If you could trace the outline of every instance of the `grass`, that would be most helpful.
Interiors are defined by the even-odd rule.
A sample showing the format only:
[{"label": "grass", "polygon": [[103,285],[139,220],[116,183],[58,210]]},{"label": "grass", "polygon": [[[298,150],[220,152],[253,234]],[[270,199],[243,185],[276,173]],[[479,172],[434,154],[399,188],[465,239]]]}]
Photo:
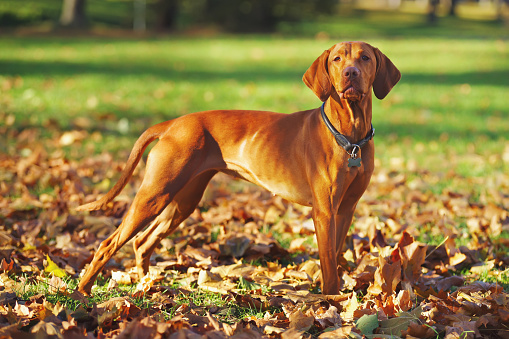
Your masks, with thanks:
[{"label": "grass", "polygon": [[492,270],[483,272],[479,278],[479,280],[487,282],[496,283],[503,287],[505,290],[509,290],[509,270],[507,270],[507,269],[503,271],[496,269]]},{"label": "grass", "polygon": [[[346,34],[326,41],[311,38],[256,36],[219,36],[210,38],[170,37],[135,39],[120,39],[89,37],[0,37],[1,96],[0,105],[1,125],[7,122],[17,131],[33,127],[45,136],[54,124],[65,130],[85,127],[90,133],[97,132],[97,141],[86,140],[83,147],[96,153],[102,150],[127,150],[143,129],[155,123],[195,111],[223,108],[242,108],[289,112],[317,107],[320,102],[301,81],[302,74],[322,50],[339,40],[357,38]],[[402,71],[403,79],[384,101],[374,100],[374,124],[377,131],[377,155],[384,166],[390,164],[392,159],[402,158],[398,166],[406,167],[412,164],[443,170],[454,167],[460,175],[479,176],[507,169],[505,134],[509,127],[506,93],[509,82],[509,46],[505,38],[484,30],[471,30],[472,36],[453,37],[440,35],[432,38],[401,31],[397,38],[382,36],[366,39],[386,53]],[[370,35],[370,30],[357,27],[360,37]],[[436,27],[421,27],[422,32],[434,32]],[[442,24],[451,29],[456,24],[448,20]],[[4,139],[8,153],[14,152],[11,145]],[[81,152],[69,150],[71,156],[79,156]]]},{"label": "grass", "polygon": [[[18,283],[14,289],[19,300],[28,300],[32,297],[44,295],[47,301],[54,305],[60,305],[74,312],[81,308],[92,307],[93,303],[100,304],[117,297],[128,297],[128,300],[141,310],[145,310],[150,314],[162,313],[167,320],[172,319],[179,306],[192,307],[198,314],[205,315],[208,310],[215,315],[221,322],[232,324],[246,318],[263,318],[265,312],[272,312],[281,311],[276,307],[272,307],[268,310],[257,309],[252,306],[239,304],[232,296],[200,289],[195,286],[190,290],[181,290],[172,298],[173,306],[165,305],[162,310],[160,303],[143,294],[135,293],[135,285],[120,285],[112,289],[108,289],[108,280],[100,278],[94,290],[93,296],[89,298],[89,303],[85,304],[72,298],[71,294],[78,284],[78,280],[68,277],[62,280],[68,285],[65,291],[52,291],[50,277],[40,279],[36,281],[31,281],[25,277],[12,276],[11,278]],[[248,294],[255,284],[240,280],[239,285],[240,293]],[[178,290],[178,285],[173,284],[171,287]],[[156,310],[151,309],[156,306]]]}]

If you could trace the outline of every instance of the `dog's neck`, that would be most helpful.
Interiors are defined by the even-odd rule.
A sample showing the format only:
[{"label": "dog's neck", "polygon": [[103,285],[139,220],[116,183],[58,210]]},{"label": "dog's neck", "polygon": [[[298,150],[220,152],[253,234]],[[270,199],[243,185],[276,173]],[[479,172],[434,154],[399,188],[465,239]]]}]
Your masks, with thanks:
[{"label": "dog's neck", "polygon": [[372,95],[370,90],[360,101],[351,101],[347,99],[342,99],[335,93],[326,101],[324,109],[331,123],[339,132],[347,137],[351,141],[359,140],[365,137],[371,128],[372,120]]}]

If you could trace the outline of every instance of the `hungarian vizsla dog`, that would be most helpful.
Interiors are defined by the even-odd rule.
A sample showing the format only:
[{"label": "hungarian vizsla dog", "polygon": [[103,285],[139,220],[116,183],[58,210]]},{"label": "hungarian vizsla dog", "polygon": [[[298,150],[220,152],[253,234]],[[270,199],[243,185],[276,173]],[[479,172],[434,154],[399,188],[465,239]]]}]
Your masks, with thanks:
[{"label": "hungarian vizsla dog", "polygon": [[149,153],[143,181],[122,223],[112,235],[101,243],[78,286],[80,293],[89,294],[96,277],[115,252],[138,233],[143,231],[134,241],[137,269],[141,277],[148,272],[150,256],[158,244],[192,213],[198,204],[208,183],[217,172],[223,172],[256,184],[290,201],[312,207],[322,273],[322,294],[339,294],[341,268],[338,264],[344,242],[358,201],[367,187],[374,168],[374,150],[372,120],[372,89],[377,98],[383,99],[400,79],[401,73],[384,54],[365,42],[344,42],[335,45],[321,54],[303,75],[303,82],[324,102],[320,108],[288,114],[243,110],[222,110],[194,113],[150,127],[137,139],[119,180],[109,192],[97,201],[78,207],[78,210],[101,210],[119,194],[129,180],[145,149],[154,139],[160,139]]}]

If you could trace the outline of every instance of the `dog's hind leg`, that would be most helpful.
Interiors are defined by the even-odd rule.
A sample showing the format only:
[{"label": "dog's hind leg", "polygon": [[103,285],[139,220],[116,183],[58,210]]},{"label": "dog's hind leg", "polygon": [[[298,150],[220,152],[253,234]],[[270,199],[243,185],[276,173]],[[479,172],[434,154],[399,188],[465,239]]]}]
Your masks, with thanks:
[{"label": "dog's hind leg", "polygon": [[216,171],[209,171],[201,174],[192,179],[175,197],[172,202],[168,205],[153,223],[141,234],[134,240],[133,245],[136,257],[136,263],[138,274],[140,278],[148,273],[150,262],[150,257],[155,249],[161,241],[163,239],[168,236],[193,212],[200,201],[207,185],[211,179],[216,173]]},{"label": "dog's hind leg", "polygon": [[[152,222],[153,219],[160,214],[164,207],[170,203],[169,197],[165,197],[149,198],[141,189],[136,196],[133,203],[128,211],[126,216],[116,231],[101,243],[84,275],[81,279],[77,290],[87,295],[90,293],[95,280],[110,258],[127,242],[136,234]],[[152,199],[152,205],[147,201]],[[138,212],[143,209],[143,213]]]},{"label": "dog's hind leg", "polygon": [[148,158],[145,174],[142,184],[122,222],[115,232],[101,243],[90,264],[78,286],[78,290],[85,294],[89,294],[96,278],[110,258],[127,242],[146,227],[161,214],[183,187],[192,180],[204,157],[199,150],[185,149],[185,144],[178,144],[169,140],[163,141],[161,138],[151,151]]}]

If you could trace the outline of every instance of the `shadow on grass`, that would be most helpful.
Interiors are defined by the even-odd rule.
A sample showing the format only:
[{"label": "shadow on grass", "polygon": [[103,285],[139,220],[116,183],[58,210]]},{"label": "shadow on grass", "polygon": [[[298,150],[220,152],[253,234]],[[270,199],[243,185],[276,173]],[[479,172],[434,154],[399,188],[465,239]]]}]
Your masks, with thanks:
[{"label": "shadow on grass", "polygon": [[155,64],[151,65],[144,63],[122,63],[108,64],[104,63],[98,64],[90,63],[68,62],[36,61],[24,61],[13,59],[5,59],[0,61],[0,67],[3,75],[12,76],[33,76],[70,77],[80,75],[98,75],[122,77],[148,76],[177,82],[190,81],[190,82],[227,80],[234,79],[244,83],[256,79],[262,79],[267,81],[282,82],[290,82],[299,81],[302,76],[303,71],[299,68],[294,70],[290,69],[281,69],[278,64],[269,67],[257,65],[250,67],[244,67],[227,70],[205,69],[192,69],[177,70],[171,67]]},{"label": "shadow on grass", "polygon": [[[131,63],[101,64],[70,62],[32,61],[22,61],[13,59],[0,61],[0,67],[3,75],[12,76],[34,76],[69,77],[88,74],[121,77],[148,76],[161,79],[165,81],[169,80],[179,82],[187,81],[192,82],[201,82],[227,80],[236,80],[242,83],[257,80],[292,83],[300,81],[302,74],[302,69],[282,69],[277,65],[257,65],[249,67],[239,67],[228,70],[202,69],[188,69],[178,70],[167,66]],[[466,83],[480,85],[509,86],[509,69],[481,71],[472,71],[454,74],[403,73],[402,83],[417,84],[425,84],[458,85]]]},{"label": "shadow on grass", "polygon": [[[377,140],[388,138],[393,139],[390,135],[396,135],[398,140],[407,139],[417,142],[437,142],[446,144],[449,143],[468,143],[478,141],[481,136],[484,140],[491,141],[499,141],[503,136],[499,133],[495,132],[484,126],[473,129],[454,128],[449,125],[445,128],[440,128],[439,126],[431,124],[405,123],[396,123],[384,120],[374,122],[376,130],[376,136]],[[447,141],[440,141],[446,136]]]},{"label": "shadow on grass", "polygon": [[473,71],[454,74],[435,74],[413,73],[409,73],[407,72],[402,75],[402,83],[415,84],[420,84],[433,85],[437,84],[444,85],[459,85],[464,84],[485,85],[509,87],[509,69],[506,70],[478,71]]}]

